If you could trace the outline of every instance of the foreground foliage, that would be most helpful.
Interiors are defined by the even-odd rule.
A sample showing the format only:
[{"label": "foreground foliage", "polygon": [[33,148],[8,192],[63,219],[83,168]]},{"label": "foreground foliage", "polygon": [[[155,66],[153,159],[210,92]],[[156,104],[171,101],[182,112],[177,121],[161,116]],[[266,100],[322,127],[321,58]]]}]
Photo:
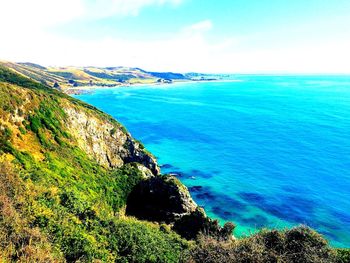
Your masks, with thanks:
[{"label": "foreground foliage", "polygon": [[258,233],[248,237],[234,241],[224,242],[211,238],[205,236],[201,236],[198,241],[198,245],[191,249],[186,260],[190,262],[212,263],[223,262],[241,263],[250,262],[260,263],[275,262],[298,263],[332,263],[341,263],[350,262],[350,251],[345,249],[334,250],[329,246],[327,241],[319,234],[310,228],[304,226],[300,226],[291,229],[282,231],[272,230],[263,230]]},{"label": "foreground foliage", "polygon": [[[79,147],[64,127],[65,114],[60,105],[62,100],[67,100],[87,111],[95,109],[39,84],[17,75],[5,69],[0,69],[0,100],[0,179],[0,261],[57,262],[64,261],[73,262],[77,261],[90,262],[97,259],[107,262],[179,262],[181,252],[188,248],[188,243],[173,232],[162,231],[160,225],[140,221],[123,215],[128,195],[135,185],[139,183],[143,176],[134,162],[113,170],[101,166],[83,151]],[[102,118],[110,118],[99,112],[95,112]]]}]

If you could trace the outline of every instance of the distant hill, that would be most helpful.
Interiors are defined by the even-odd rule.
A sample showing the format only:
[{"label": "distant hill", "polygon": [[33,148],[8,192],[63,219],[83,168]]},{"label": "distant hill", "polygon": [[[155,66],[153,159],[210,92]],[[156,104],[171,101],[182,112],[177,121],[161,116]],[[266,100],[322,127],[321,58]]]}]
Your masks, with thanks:
[{"label": "distant hill", "polygon": [[126,84],[148,84],[160,82],[164,80],[170,81],[189,80],[190,78],[180,73],[166,72],[149,72],[139,68],[123,67],[107,67],[103,68],[95,67],[46,67],[36,64],[27,62],[25,63],[0,62],[0,65],[5,66],[22,75],[46,85],[60,89],[65,90],[75,87],[84,86],[116,86]]},{"label": "distant hill", "polygon": [[188,79],[185,75],[179,73],[165,72],[147,72],[153,76],[158,78],[169,79],[175,80]]}]

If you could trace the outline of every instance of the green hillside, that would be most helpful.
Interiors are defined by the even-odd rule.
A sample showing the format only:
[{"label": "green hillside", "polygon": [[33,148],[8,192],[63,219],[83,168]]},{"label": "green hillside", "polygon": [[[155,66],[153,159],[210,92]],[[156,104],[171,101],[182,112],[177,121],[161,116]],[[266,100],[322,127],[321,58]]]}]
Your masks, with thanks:
[{"label": "green hillside", "polygon": [[[13,64],[0,68],[0,262],[349,262],[349,251],[332,249],[323,237],[307,227],[300,227],[284,231],[265,230],[250,237],[236,240],[232,237],[233,223],[228,223],[222,227],[215,221],[207,217],[191,198],[186,187],[172,176],[161,175],[156,160],[138,141],[134,140],[124,127],[110,116],[89,105],[75,99],[42,83],[44,77],[47,83],[67,78],[34,64]],[[26,78],[28,74],[40,83]],[[82,71],[71,73],[77,77]],[[93,71],[97,78],[101,72]],[[116,72],[120,69],[109,69]]]},{"label": "green hillside", "polygon": [[[189,243],[172,232],[168,233],[161,230],[158,224],[142,222],[124,215],[123,211],[125,207],[127,197],[132,188],[147,176],[138,167],[144,160],[130,152],[128,147],[133,148],[138,156],[146,155],[144,159],[150,162],[152,157],[147,155],[137,142],[133,141],[120,124],[96,109],[40,84],[32,82],[0,67],[0,114],[1,118],[0,139],[0,155],[1,187],[0,258],[10,261],[74,261],[78,260],[90,262],[94,259],[100,259],[106,262],[115,261],[124,261],[127,257],[130,261],[141,262],[177,261],[182,250],[188,247]],[[111,134],[119,135],[120,147],[124,147],[124,159],[113,170],[102,162],[98,163],[91,153],[78,144],[79,137],[69,132],[65,120],[68,114],[62,109],[68,107],[88,115],[90,121],[94,118],[102,123],[109,123],[101,126]],[[128,162],[133,157],[136,162]]]}]

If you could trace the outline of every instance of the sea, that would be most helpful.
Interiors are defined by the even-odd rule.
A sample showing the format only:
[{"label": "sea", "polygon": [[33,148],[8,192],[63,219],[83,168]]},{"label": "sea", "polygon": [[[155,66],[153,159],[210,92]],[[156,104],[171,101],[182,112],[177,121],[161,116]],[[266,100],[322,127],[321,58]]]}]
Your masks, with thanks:
[{"label": "sea", "polygon": [[236,224],[235,236],[240,237],[247,236],[263,228],[272,228],[283,229],[303,224],[310,226],[325,236],[334,247],[350,247],[350,76],[319,76],[236,75],[232,81],[193,82],[177,83],[165,85],[147,85],[116,88],[96,89],[88,94],[75,95],[75,97],[95,106],[114,117],[125,126],[134,137],[142,142],[157,158],[163,174],[170,173],[178,177],[188,188],[196,202],[203,207],[208,215],[219,220],[222,225],[229,220]]}]

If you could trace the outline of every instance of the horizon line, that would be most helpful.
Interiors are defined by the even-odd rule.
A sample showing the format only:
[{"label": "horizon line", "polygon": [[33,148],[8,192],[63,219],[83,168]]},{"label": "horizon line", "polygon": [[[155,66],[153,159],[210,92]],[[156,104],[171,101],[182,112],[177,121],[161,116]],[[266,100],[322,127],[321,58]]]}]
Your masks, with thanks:
[{"label": "horizon line", "polygon": [[54,68],[56,67],[63,68],[67,67],[84,68],[90,68],[88,67],[97,68],[104,68],[102,69],[111,68],[116,68],[121,67],[139,69],[149,72],[169,73],[192,74],[190,73],[200,74],[211,75],[209,74],[216,75],[267,75],[265,76],[271,75],[278,76],[278,75],[282,76],[289,75],[299,76],[304,75],[312,75],[317,76],[317,75],[340,76],[350,76],[350,72],[307,72],[279,71],[278,70],[274,71],[264,71],[258,72],[260,71],[244,72],[208,72],[198,71],[190,70],[192,71],[162,70],[148,70],[138,66],[124,66],[120,65],[108,66],[100,66],[88,65],[84,66],[70,65],[53,65],[43,64],[35,62],[25,61],[19,61],[15,62],[8,60],[4,60],[0,59],[0,62],[4,63],[29,63],[50,68],[50,67]]}]

